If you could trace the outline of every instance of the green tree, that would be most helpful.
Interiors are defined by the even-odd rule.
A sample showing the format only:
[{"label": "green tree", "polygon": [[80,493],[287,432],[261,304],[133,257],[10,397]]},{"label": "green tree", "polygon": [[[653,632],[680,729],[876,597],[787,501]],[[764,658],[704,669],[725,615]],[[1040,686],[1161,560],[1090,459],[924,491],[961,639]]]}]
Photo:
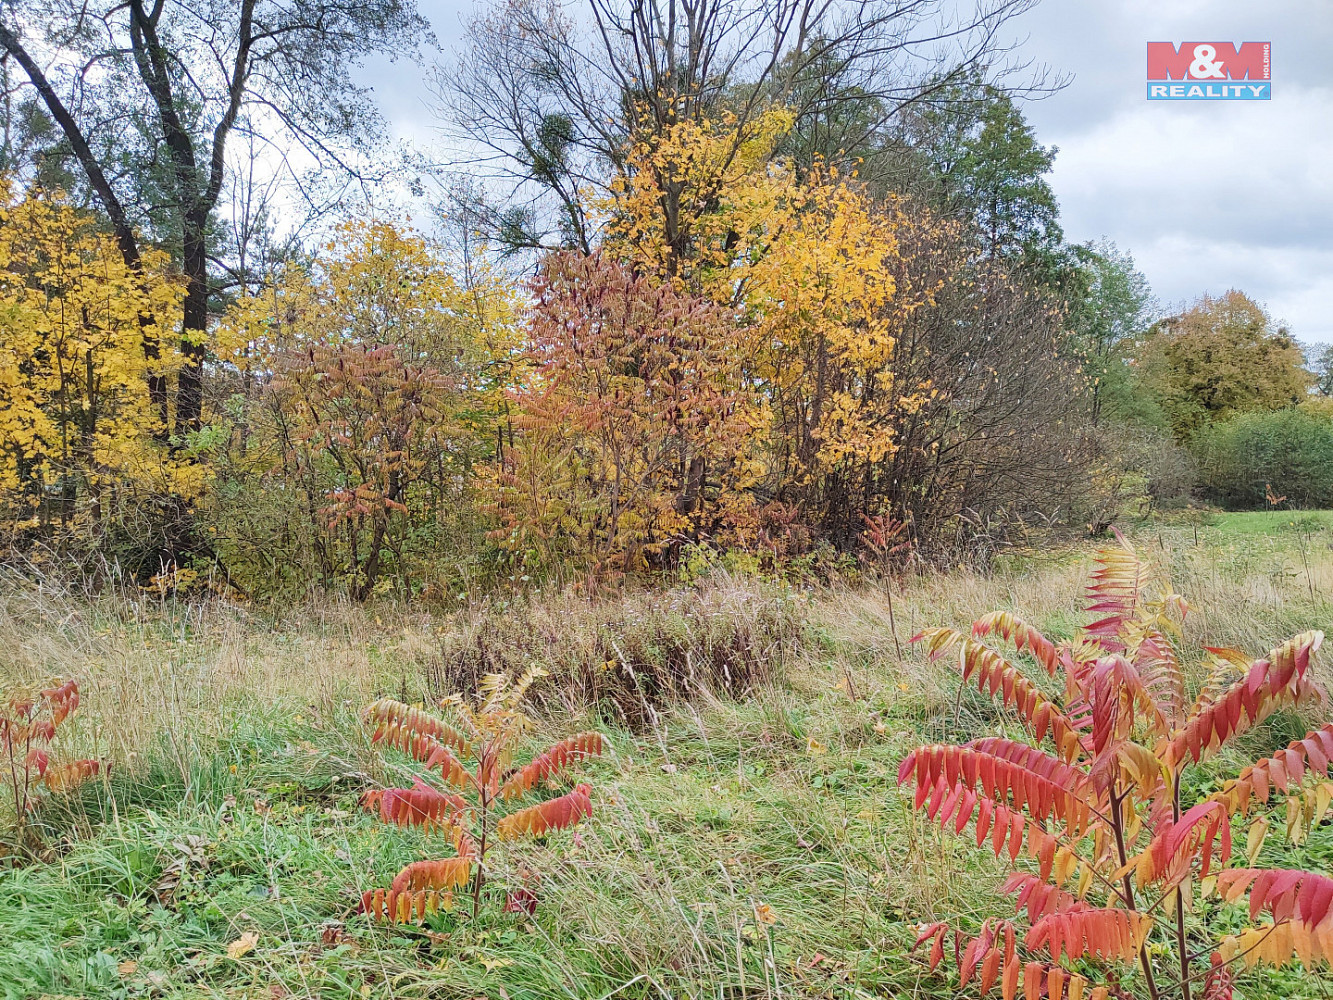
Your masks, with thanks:
[{"label": "green tree", "polygon": [[1310,356],[1310,367],[1314,374],[1316,379],[1315,385],[1318,392],[1325,396],[1333,396],[1333,344],[1320,345],[1312,345],[1309,350]]},{"label": "green tree", "polygon": [[1048,271],[1059,264],[1063,233],[1058,221],[1058,204],[1047,179],[1058,149],[1041,145],[1011,96],[990,86],[979,85],[970,101],[961,101],[941,115],[927,116],[927,125],[936,135],[925,144],[940,182],[939,202],[948,213],[974,221],[989,256],[1024,259]]},{"label": "green tree", "polygon": [[1140,388],[1154,394],[1178,440],[1189,443],[1202,428],[1238,413],[1275,410],[1293,406],[1307,397],[1313,379],[1300,348],[1285,328],[1276,328],[1260,306],[1241,292],[1233,289],[1217,299],[1206,295],[1185,313],[1159,321],[1144,340],[1136,359]]},{"label": "green tree", "polygon": [[1073,292],[1070,296],[1068,321],[1074,338],[1074,349],[1082,358],[1091,393],[1091,419],[1094,425],[1100,424],[1105,409],[1115,416],[1123,416],[1132,410],[1131,388],[1124,350],[1148,325],[1153,296],[1146,277],[1135,268],[1132,256],[1108,241],[1084,244],[1072,250],[1077,263]]}]

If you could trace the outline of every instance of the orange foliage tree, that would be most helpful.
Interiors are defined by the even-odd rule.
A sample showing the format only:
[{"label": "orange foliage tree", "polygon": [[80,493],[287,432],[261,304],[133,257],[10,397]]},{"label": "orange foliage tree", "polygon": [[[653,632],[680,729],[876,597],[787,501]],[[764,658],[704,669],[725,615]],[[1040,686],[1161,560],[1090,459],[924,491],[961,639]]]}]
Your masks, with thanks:
[{"label": "orange foliage tree", "polygon": [[[1016,616],[1002,611],[976,620],[969,634],[942,627],[918,635],[933,657],[955,655],[965,681],[1016,712],[1029,738],[984,737],[966,745],[934,745],[916,749],[902,761],[898,781],[915,786],[915,807],[957,835],[973,824],[975,840],[1017,866],[1002,888],[1014,894],[1027,931],[1015,919],[987,919],[971,933],[953,929],[946,921],[922,925],[917,945],[928,944],[932,970],[952,951],[957,956],[960,988],[972,983],[982,996],[998,985],[1003,997],[1104,998],[1120,987],[1089,984],[1089,961],[1113,976],[1136,963],[1150,997],[1231,997],[1234,962],[1316,962],[1333,958],[1333,879],[1318,872],[1253,868],[1269,825],[1262,815],[1245,833],[1247,867],[1232,868],[1234,826],[1265,806],[1274,788],[1290,795],[1288,833],[1297,839],[1330,808],[1327,784],[1301,793],[1304,775],[1327,775],[1333,754],[1333,725],[1326,725],[1249,768],[1197,802],[1184,802],[1183,773],[1281,708],[1325,701],[1310,665],[1324,635],[1315,631],[1296,636],[1257,660],[1230,649],[1209,649],[1215,670],[1193,700],[1189,699],[1177,652],[1175,615],[1186,612],[1184,600],[1161,586],[1123,538],[1119,547],[1101,552],[1090,590],[1094,620],[1072,640],[1056,644]],[[1216,891],[1226,903],[1248,895],[1251,929],[1217,940],[1195,898]],[[1027,676],[1020,659],[986,642],[992,636],[1008,641],[1017,653],[1064,687],[1060,698]],[[1199,969],[1192,942],[1212,937],[1209,965]],[[1024,853],[1033,865],[1017,865]]]},{"label": "orange foliage tree", "polygon": [[558,254],[547,257],[533,286],[534,304],[529,315],[529,384],[514,393],[520,442],[506,451],[495,484],[495,503],[503,525],[492,535],[523,562],[550,565],[562,559],[603,574],[637,569],[661,559],[666,548],[679,540],[724,534],[748,503],[743,491],[758,472],[745,447],[762,415],[734,350],[733,317],[710,301],[677,289],[672,283],[636,273],[607,254]]},{"label": "orange foliage tree", "polygon": [[[530,721],[518,708],[530,684],[545,672],[532,668],[511,684],[503,674],[484,677],[477,706],[454,697],[442,704],[455,712],[457,727],[424,711],[390,699],[377,700],[363,711],[363,721],[373,728],[373,741],[408,755],[438,775],[446,790],[417,776],[411,788],[374,789],[362,798],[368,808],[377,809],[386,823],[435,829],[449,837],[455,850],[455,857],[414,862],[399,872],[389,887],[364,892],[361,910],[377,919],[406,924],[454,906],[453,890],[471,884],[473,917],[479,912],[489,855],[496,842],[541,836],[573,826],[592,814],[591,786],[582,782],[562,795],[519,808],[512,807],[542,787],[566,777],[577,763],[604,752],[604,739],[598,732],[584,732],[557,742],[522,767],[513,767],[513,744],[530,728]],[[505,909],[533,912],[538,898],[527,884],[508,892]]]}]

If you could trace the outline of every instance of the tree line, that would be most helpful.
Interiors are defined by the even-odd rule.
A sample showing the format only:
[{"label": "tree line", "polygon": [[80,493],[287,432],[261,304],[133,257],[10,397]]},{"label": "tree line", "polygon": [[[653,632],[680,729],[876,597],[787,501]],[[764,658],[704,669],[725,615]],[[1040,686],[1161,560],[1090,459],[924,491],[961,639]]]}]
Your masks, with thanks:
[{"label": "tree line", "polygon": [[[435,172],[445,223],[426,233],[357,197],[399,172],[369,94],[350,82],[362,60],[434,43],[410,0],[42,3],[0,8],[4,197],[1,211],[0,544],[11,557],[95,562],[174,585],[212,578],[249,595],[326,590],[444,594],[505,581],[617,579],[722,562],[776,572],[827,573],[855,567],[888,529],[901,559],[978,559],[1037,530],[1101,528],[1125,512],[1200,496],[1232,505],[1333,502],[1329,418],[1296,343],[1238,291],[1164,317],[1130,257],[1109,244],[1069,245],[1047,177],[1054,157],[1023,119],[1021,97],[1060,83],[1015,62],[1000,40],[1030,0],[984,0],[965,13],[935,0],[830,5],[809,0],[592,0],[578,9],[529,0],[482,8],[430,76],[440,115],[470,159]],[[1258,443],[1300,439],[1296,466],[1283,446],[1257,456]]]}]

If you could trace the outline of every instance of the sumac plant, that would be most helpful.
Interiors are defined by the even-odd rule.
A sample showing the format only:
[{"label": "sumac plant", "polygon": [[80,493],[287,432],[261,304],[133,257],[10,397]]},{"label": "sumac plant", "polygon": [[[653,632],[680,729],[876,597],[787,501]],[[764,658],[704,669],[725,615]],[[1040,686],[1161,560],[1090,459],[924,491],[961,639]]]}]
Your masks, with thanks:
[{"label": "sumac plant", "polygon": [[79,707],[79,688],[74,680],[55,680],[49,688],[34,692],[21,690],[11,692],[0,705],[0,785],[5,789],[4,798],[12,809],[16,845],[22,848],[27,844],[27,820],[44,794],[68,792],[99,772],[101,766],[97,760],[83,759],[61,763],[51,761],[50,747],[60,727]]},{"label": "sumac plant", "polygon": [[[454,889],[470,888],[474,918],[479,911],[488,857],[496,842],[543,835],[572,826],[592,815],[591,786],[582,782],[558,797],[523,805],[549,785],[566,778],[577,762],[602,753],[605,740],[598,732],[583,732],[556,743],[521,767],[513,766],[513,743],[530,728],[530,720],[517,708],[529,684],[545,672],[533,668],[511,684],[504,675],[486,675],[475,707],[456,696],[440,703],[454,714],[457,726],[417,708],[389,699],[376,700],[363,711],[363,723],[373,728],[373,742],[398,750],[424,765],[432,780],[415,776],[412,787],[374,790],[362,797],[365,806],[378,810],[385,822],[434,829],[451,840],[455,857],[414,862],[401,870],[388,888],[364,892],[361,910],[377,919],[402,924],[419,921],[432,913],[454,907]],[[505,910],[533,912],[537,896],[526,886],[507,894]]]},{"label": "sumac plant", "polygon": [[[1327,702],[1309,667],[1324,635],[1313,630],[1296,636],[1256,660],[1230,649],[1206,649],[1212,672],[1191,702],[1178,655],[1185,601],[1160,584],[1124,538],[1100,554],[1089,591],[1094,620],[1069,641],[1056,644],[1013,614],[997,612],[976,620],[969,634],[941,627],[917,635],[934,658],[956,655],[964,681],[1002,702],[1022,720],[1027,740],[988,736],[964,745],[931,745],[914,750],[901,763],[898,782],[915,785],[915,807],[956,835],[967,833],[1015,866],[1002,888],[1017,897],[1014,919],[987,919],[965,932],[944,921],[922,925],[916,946],[928,945],[932,970],[950,953],[958,966],[959,984],[984,996],[997,987],[1004,998],[1127,998],[1132,976],[1149,997],[1230,998],[1235,963],[1311,963],[1333,959],[1333,878],[1316,872],[1253,868],[1269,824],[1262,814],[1274,791],[1290,795],[1288,831],[1295,839],[1330,807],[1327,782],[1311,787],[1302,779],[1327,774],[1333,754],[1333,725],[1326,725],[1240,772],[1198,802],[1184,802],[1184,773],[1281,708]],[[1229,903],[1248,895],[1250,930],[1219,936],[1207,918],[1222,908],[1200,902],[1213,892]],[[1230,867],[1238,842],[1245,845],[1248,867]]]}]

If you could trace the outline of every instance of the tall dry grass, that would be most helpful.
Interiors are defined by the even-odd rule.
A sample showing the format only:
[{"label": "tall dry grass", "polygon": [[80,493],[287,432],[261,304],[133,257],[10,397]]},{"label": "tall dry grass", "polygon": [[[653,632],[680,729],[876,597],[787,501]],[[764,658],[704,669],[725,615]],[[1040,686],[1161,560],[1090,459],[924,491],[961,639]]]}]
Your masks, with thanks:
[{"label": "tall dry grass", "polygon": [[[88,794],[89,817],[71,840],[70,870],[120,870],[122,840],[104,805],[119,802],[127,839],[167,843],[242,841],[259,860],[229,863],[267,893],[218,890],[228,924],[213,932],[215,953],[244,929],[263,928],[265,976],[299,996],[346,996],[313,984],[321,921],[344,912],[352,899],[431,847],[410,830],[386,836],[351,807],[361,783],[407,777],[368,749],[351,713],[379,693],[416,701],[468,686],[479,672],[541,665],[552,672],[533,706],[546,735],[564,735],[594,712],[612,735],[613,752],[593,764],[598,818],[573,837],[516,845],[497,860],[496,880],[539,872],[543,907],[531,929],[500,941],[491,925],[458,924],[447,945],[426,954],[357,924],[360,957],[341,957],[337,970],[387,997],[479,996],[480,964],[457,957],[471,950],[506,962],[486,970],[487,995],[534,996],[947,996],[951,987],[905,956],[915,922],[947,914],[983,918],[1013,911],[996,893],[1000,865],[932,827],[893,790],[901,755],[924,741],[964,740],[1012,723],[983,696],[961,691],[951,664],[928,664],[907,640],[924,626],[966,624],[988,610],[1008,607],[1059,638],[1082,622],[1089,548],[1027,558],[986,575],[964,571],[809,592],[720,576],[697,589],[573,599],[561,595],[481,602],[450,611],[326,602],[274,615],[217,602],[188,604],[141,595],[93,595],[13,576],[0,581],[0,665],[6,678],[78,677],[86,693],[78,737],[118,764],[144,765],[112,795]],[[1208,542],[1178,532],[1138,538],[1192,603],[1185,644],[1232,644],[1260,653],[1295,631],[1328,625],[1333,549]],[[197,990],[166,996],[224,996],[242,988],[243,965],[223,962]],[[51,920],[26,935],[66,955],[65,924]],[[53,873],[44,884],[56,911],[81,895]],[[269,837],[281,834],[292,853],[276,875],[267,860]],[[259,798],[273,798],[286,820],[259,815]],[[176,769],[203,790],[182,799]],[[134,818],[135,802],[153,807],[152,823]],[[323,802],[349,811],[311,819]],[[153,958],[174,977],[186,963]]]},{"label": "tall dry grass", "polygon": [[[908,639],[925,626],[966,624],[990,609],[1009,608],[1060,638],[1082,621],[1083,593],[1093,551],[1087,547],[1037,558],[989,575],[965,570],[811,592],[721,576],[697,588],[620,594],[596,599],[559,594],[481,601],[450,611],[387,604],[364,606],[332,599],[274,613],[219,601],[190,601],[124,592],[92,594],[53,580],[0,572],[0,681],[31,684],[55,675],[78,678],[84,691],[83,734],[112,760],[125,761],[167,733],[203,741],[223,734],[239,714],[278,711],[331,719],[383,694],[419,702],[474,688],[481,674],[544,667],[553,677],[534,689],[536,714],[556,717],[594,713],[633,730],[652,726],[663,707],[684,699],[746,696],[780,679],[796,692],[839,676],[859,695],[914,702],[927,714],[952,700],[958,687],[950,670],[925,664]],[[1323,536],[1250,557],[1237,546],[1192,543],[1188,531],[1139,537],[1140,551],[1156,560],[1193,607],[1186,623],[1186,646],[1233,645],[1259,654],[1302,628],[1328,627],[1333,586],[1333,550]]]},{"label": "tall dry grass", "polygon": [[701,694],[742,697],[774,679],[801,651],[806,598],[726,578],[695,590],[631,593],[594,600],[565,597],[481,602],[452,612],[390,605],[364,606],[336,600],[307,604],[276,616],[217,600],[186,602],[144,594],[87,594],[54,581],[0,574],[0,681],[34,685],[55,676],[78,678],[83,696],[80,735],[108,759],[124,762],[165,737],[204,743],[225,733],[238,717],[285,711],[318,720],[346,715],[383,694],[411,702],[432,702],[454,692],[471,693],[485,673],[515,674],[536,665],[552,677],[533,690],[534,711],[544,716],[599,712],[614,724],[643,729],[665,705]]}]

